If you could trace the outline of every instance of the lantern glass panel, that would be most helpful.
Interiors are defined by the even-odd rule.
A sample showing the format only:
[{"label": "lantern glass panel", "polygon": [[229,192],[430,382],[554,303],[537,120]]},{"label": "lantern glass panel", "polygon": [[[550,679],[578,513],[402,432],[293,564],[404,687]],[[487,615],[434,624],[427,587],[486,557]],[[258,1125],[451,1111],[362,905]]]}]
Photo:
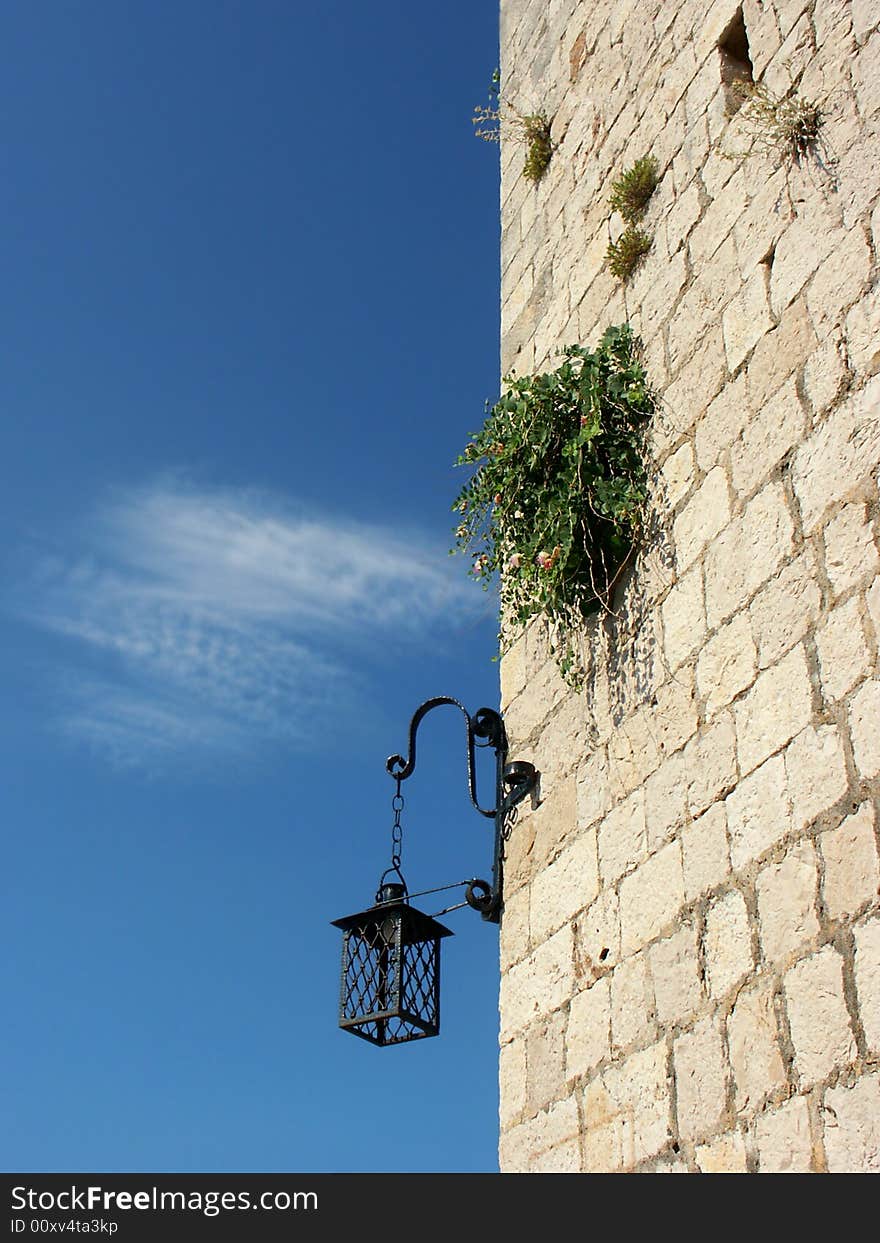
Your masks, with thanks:
[{"label": "lantern glass panel", "polygon": [[339,1026],[377,1045],[395,1044],[439,1034],[440,940],[452,932],[404,901],[380,905],[333,923],[344,931]]}]

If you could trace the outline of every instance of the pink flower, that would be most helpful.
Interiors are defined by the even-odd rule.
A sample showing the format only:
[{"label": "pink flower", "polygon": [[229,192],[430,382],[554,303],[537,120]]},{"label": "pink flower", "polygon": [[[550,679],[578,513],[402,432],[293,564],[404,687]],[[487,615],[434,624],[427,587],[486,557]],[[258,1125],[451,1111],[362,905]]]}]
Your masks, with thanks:
[{"label": "pink flower", "polygon": [[501,493],[496,493],[494,496],[493,501],[495,505],[500,505],[503,499]]},{"label": "pink flower", "polygon": [[509,569],[519,569],[522,563],[522,555],[519,553],[513,553],[509,558],[507,564]]},{"label": "pink flower", "polygon": [[553,563],[552,555],[544,549],[536,555],[536,562],[539,567],[543,569],[547,569],[551,567]]}]

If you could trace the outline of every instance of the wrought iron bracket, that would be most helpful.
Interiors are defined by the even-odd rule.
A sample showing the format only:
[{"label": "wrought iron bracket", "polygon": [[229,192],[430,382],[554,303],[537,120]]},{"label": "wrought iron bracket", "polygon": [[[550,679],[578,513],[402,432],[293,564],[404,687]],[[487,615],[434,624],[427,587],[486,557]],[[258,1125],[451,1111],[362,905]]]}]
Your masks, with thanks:
[{"label": "wrought iron bracket", "polygon": [[[524,761],[508,762],[508,742],[503,720],[498,712],[490,708],[480,708],[472,717],[461,703],[453,698],[442,696],[425,701],[415,712],[410,723],[407,756],[391,755],[386,762],[386,770],[399,783],[411,776],[416,767],[416,738],[419,725],[426,715],[436,707],[448,705],[458,708],[465,719],[466,736],[468,793],[472,804],[479,814],[494,821],[494,835],[492,883],[481,880],[470,881],[466,893],[466,902],[489,922],[500,923],[503,900],[503,860],[507,821],[513,809],[536,788],[539,774],[532,764]],[[494,749],[496,760],[494,806],[490,809],[480,806],[477,796],[475,770],[476,738],[487,740],[482,745]]]}]

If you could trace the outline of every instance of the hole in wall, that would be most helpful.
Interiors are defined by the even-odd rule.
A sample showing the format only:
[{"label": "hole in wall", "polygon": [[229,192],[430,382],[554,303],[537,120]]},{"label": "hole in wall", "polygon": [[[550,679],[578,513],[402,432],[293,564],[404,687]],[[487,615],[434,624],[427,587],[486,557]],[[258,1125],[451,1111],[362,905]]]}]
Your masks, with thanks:
[{"label": "hole in wall", "polygon": [[604,961],[608,957],[609,951],[609,947],[603,947],[598,956],[600,961]]},{"label": "hole in wall", "polygon": [[747,32],[741,7],[720,38],[718,45],[722,87],[724,92],[726,111],[731,116],[742,106],[744,99],[742,92],[736,88],[739,83],[753,83],[753,69]]}]

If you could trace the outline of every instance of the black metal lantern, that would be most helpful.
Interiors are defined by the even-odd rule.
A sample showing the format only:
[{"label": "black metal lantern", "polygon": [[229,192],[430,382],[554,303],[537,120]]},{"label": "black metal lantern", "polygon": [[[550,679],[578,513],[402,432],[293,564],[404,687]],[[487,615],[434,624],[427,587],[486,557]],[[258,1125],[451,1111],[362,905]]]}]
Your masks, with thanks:
[{"label": "black metal lantern", "polygon": [[[455,705],[464,715],[467,733],[468,787],[472,804],[480,814],[495,821],[492,885],[475,878],[421,892],[433,893],[462,886],[466,888],[465,901],[438,914],[467,905],[480,912],[486,921],[500,923],[502,903],[502,870],[506,827],[517,803],[536,787],[538,775],[533,765],[523,762],[507,764],[507,740],[501,716],[492,709],[481,708],[472,718],[457,700],[440,696],[419,706],[410,723],[408,759],[393,754],[385,768],[395,781],[391,865],[382,876],[373,906],[359,913],[331,922],[343,931],[341,989],[339,1026],[380,1047],[438,1035],[440,1018],[440,941],[453,933],[433,917],[413,908],[401,869],[401,784],[415,769],[417,727],[425,715],[437,705]],[[496,800],[492,809],[481,808],[476,797],[474,762],[475,744],[494,748],[496,759]],[[392,874],[398,878],[393,884],[385,879]]]},{"label": "black metal lantern", "polygon": [[454,934],[434,919],[408,904],[404,884],[387,884],[381,887],[377,904],[365,911],[332,922],[344,932],[339,1026],[375,1044],[388,1045],[438,1035],[440,1017],[440,939]]}]

